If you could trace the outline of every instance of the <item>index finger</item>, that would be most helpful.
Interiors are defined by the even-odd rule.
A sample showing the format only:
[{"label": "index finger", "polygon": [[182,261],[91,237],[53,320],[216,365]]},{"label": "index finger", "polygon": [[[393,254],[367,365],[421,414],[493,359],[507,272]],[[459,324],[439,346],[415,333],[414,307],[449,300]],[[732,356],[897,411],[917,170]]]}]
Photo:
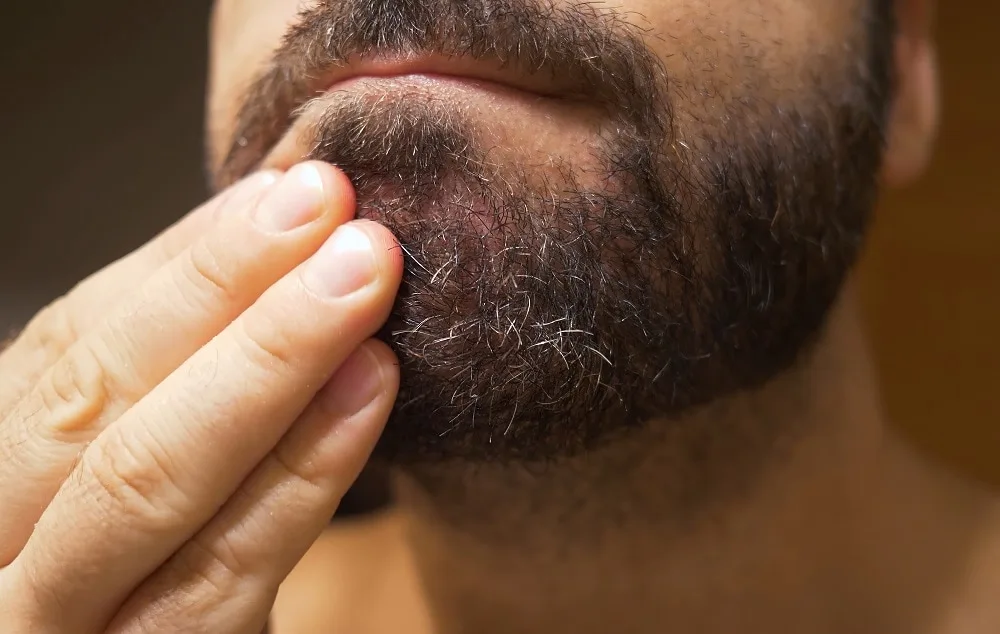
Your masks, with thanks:
[{"label": "index finger", "polygon": [[234,185],[179,220],[137,250],[83,280],[66,295],[42,310],[28,325],[22,334],[5,349],[0,348],[0,377],[5,377],[0,386],[0,412],[7,410],[23,395],[45,370],[54,364],[74,342],[101,320],[111,307],[205,232],[220,214],[246,207],[277,181],[278,172],[271,170],[258,173]]}]

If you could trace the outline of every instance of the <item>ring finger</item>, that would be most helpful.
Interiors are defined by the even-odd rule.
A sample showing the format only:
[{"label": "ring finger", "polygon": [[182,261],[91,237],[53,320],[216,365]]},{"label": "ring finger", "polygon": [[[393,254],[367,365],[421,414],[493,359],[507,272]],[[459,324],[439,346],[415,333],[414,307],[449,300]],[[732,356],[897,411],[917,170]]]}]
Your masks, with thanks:
[{"label": "ring finger", "polygon": [[389,414],[398,386],[398,370],[393,353],[381,342],[368,341],[349,358],[278,445],[240,487],[221,512],[133,594],[108,629],[108,634],[149,634],[167,631],[229,633],[258,632],[265,622],[278,587],[324,529],[348,487],[354,481],[368,457]]}]

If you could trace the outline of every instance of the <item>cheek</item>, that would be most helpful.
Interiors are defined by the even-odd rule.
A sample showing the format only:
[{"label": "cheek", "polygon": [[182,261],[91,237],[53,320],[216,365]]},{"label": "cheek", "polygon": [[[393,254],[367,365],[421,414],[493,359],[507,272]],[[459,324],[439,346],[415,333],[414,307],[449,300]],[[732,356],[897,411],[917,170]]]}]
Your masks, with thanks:
[{"label": "cheek", "polygon": [[231,137],[243,93],[265,66],[290,26],[295,23],[300,12],[316,5],[316,0],[218,0],[214,11],[210,51],[210,66],[207,108],[210,161],[213,166],[218,166]]},{"label": "cheek", "polygon": [[845,65],[844,59],[857,53],[849,48],[861,42],[859,8],[870,0],[698,0],[624,0],[619,3],[622,17],[641,29],[645,45],[660,59],[670,80],[669,93],[673,104],[675,129],[689,144],[702,134],[710,137],[728,133],[726,124],[736,113],[751,122],[783,107],[802,107],[803,99],[816,94],[820,84],[832,85]]},{"label": "cheek", "polygon": [[743,96],[745,87],[760,88],[757,80],[763,77],[770,88],[783,90],[800,88],[805,75],[813,71],[816,58],[843,56],[842,46],[852,37],[858,23],[859,7],[869,0],[712,0],[604,0],[603,6],[618,13],[619,17],[646,33],[645,44],[658,56],[673,78],[683,80],[686,86],[723,97]]}]

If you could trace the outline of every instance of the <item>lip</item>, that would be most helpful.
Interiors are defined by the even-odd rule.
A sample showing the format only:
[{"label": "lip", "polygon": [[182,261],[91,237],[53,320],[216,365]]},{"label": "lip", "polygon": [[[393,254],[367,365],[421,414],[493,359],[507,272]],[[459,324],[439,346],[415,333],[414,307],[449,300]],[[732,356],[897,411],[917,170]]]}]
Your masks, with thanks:
[{"label": "lip", "polygon": [[[531,104],[540,100],[575,109],[593,107],[593,99],[588,99],[582,88],[543,70],[536,72],[527,72],[501,63],[463,57],[427,56],[352,60],[345,64],[334,67],[317,78],[312,85],[313,99],[327,97],[369,81],[397,82],[401,87],[421,86],[427,90],[472,90],[511,98],[518,102]],[[282,136],[269,150],[261,164],[261,168],[288,169],[303,156],[299,137],[293,133],[298,123],[293,121]]]},{"label": "lip", "polygon": [[497,61],[483,60],[466,57],[426,56],[356,60],[335,68],[317,82],[317,94],[327,94],[345,89],[352,81],[365,79],[382,80],[410,78],[427,79],[438,79],[456,82],[462,82],[481,87],[493,87],[520,92],[544,98],[577,101],[582,99],[583,91],[581,87],[542,71],[530,72]]}]

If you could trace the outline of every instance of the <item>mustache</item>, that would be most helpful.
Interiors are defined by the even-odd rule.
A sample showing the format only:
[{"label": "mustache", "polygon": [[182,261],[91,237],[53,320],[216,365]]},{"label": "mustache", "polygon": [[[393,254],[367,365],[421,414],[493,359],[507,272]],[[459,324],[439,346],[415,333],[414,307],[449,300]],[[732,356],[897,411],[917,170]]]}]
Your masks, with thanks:
[{"label": "mustache", "polygon": [[491,63],[518,74],[558,78],[560,84],[574,86],[582,97],[606,110],[612,116],[656,137],[671,123],[661,117],[666,91],[666,74],[658,58],[645,46],[643,29],[624,20],[620,12],[598,7],[586,0],[559,3],[549,0],[323,0],[317,6],[303,11],[271,59],[244,94],[238,112],[235,131],[217,179],[222,187],[253,171],[297,119],[301,108],[326,88],[318,80],[330,71],[364,59],[427,55],[465,58]]}]

